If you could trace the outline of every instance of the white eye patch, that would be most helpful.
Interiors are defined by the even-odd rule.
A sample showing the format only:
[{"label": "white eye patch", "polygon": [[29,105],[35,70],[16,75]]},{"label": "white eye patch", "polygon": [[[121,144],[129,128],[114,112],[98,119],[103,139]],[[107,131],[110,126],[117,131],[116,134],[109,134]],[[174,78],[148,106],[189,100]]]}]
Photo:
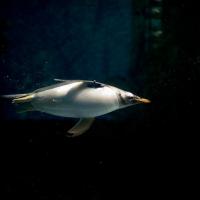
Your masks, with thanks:
[{"label": "white eye patch", "polygon": [[134,96],[132,93],[128,92],[127,91],[126,96],[128,99],[132,99]]}]

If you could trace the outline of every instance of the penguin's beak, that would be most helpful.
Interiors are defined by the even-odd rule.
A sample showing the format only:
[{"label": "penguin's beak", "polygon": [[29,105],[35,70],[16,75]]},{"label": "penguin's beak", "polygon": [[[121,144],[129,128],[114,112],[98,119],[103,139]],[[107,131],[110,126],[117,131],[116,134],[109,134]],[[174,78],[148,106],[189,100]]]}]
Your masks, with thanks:
[{"label": "penguin's beak", "polygon": [[136,99],[136,102],[139,103],[145,103],[143,104],[151,103],[151,101],[147,99],[143,98],[140,98],[140,97]]}]

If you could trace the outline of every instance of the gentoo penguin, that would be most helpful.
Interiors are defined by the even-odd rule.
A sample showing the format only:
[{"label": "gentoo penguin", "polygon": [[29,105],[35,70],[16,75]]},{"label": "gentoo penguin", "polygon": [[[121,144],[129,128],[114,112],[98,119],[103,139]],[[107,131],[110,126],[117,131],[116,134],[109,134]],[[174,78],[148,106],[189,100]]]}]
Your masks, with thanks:
[{"label": "gentoo penguin", "polygon": [[60,83],[58,83],[47,87],[41,88],[27,94],[5,95],[2,97],[11,98],[14,104],[23,105],[29,105],[25,111],[38,111],[58,116],[65,117],[80,118],[79,122],[67,132],[72,137],[74,137],[82,134],[89,129],[93,122],[95,117],[103,115],[119,109],[134,105],[140,103],[149,103],[151,102],[147,99],[142,98],[131,93],[115,87],[113,86],[94,81],[82,80],[68,80],[54,79]]}]

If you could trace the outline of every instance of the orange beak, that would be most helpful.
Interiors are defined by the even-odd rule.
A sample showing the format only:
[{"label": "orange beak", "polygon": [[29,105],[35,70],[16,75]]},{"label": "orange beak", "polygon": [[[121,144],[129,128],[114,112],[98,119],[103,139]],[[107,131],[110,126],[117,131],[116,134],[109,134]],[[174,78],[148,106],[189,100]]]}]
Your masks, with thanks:
[{"label": "orange beak", "polygon": [[138,98],[136,101],[139,103],[145,103],[143,104],[151,103],[151,101],[147,99],[143,98]]}]

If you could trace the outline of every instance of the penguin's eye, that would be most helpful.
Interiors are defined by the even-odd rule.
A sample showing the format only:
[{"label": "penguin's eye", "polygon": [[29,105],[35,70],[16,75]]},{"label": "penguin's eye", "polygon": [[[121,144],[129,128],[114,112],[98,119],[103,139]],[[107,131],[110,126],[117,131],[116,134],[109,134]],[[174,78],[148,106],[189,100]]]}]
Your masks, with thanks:
[{"label": "penguin's eye", "polygon": [[133,101],[133,97],[132,96],[128,96],[127,99],[128,102],[132,102]]},{"label": "penguin's eye", "polygon": [[126,97],[130,100],[134,98],[131,96]]}]

